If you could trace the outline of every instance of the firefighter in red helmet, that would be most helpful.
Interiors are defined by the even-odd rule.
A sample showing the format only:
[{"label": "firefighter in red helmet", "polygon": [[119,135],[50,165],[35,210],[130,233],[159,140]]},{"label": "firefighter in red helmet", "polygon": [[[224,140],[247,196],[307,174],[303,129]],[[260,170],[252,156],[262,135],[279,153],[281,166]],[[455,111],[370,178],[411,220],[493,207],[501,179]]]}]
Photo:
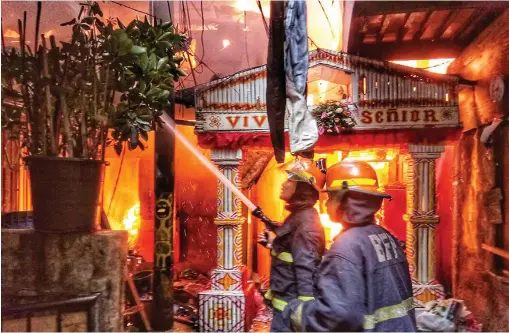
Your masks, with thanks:
[{"label": "firefighter in red helmet", "polygon": [[308,300],[313,298],[313,274],[320,262],[325,250],[325,234],[317,212],[314,208],[325,181],[325,175],[315,162],[298,156],[297,159],[282,166],[282,170],[286,173],[287,180],[283,184],[281,189],[280,198],[286,202],[285,208],[291,213],[277,228],[259,209],[252,213],[274,229],[275,238],[270,237],[271,233],[267,230],[259,236],[259,243],[269,248],[271,252],[270,288],[264,296],[274,309],[271,327],[271,332],[284,332],[291,331],[290,327],[283,323],[282,314],[289,300],[293,299]]},{"label": "firefighter in red helmet", "polygon": [[326,188],[329,198],[326,204],[328,214],[332,221],[341,223],[343,228],[320,264],[315,281],[315,299],[305,302],[298,299],[291,300],[286,307],[283,316],[284,323],[296,331],[416,331],[415,314],[413,308],[412,286],[406,259],[397,239],[384,229],[375,223],[375,214],[381,207],[383,200],[392,198],[379,188],[376,172],[368,163],[359,161],[344,161],[329,167],[326,176]]}]

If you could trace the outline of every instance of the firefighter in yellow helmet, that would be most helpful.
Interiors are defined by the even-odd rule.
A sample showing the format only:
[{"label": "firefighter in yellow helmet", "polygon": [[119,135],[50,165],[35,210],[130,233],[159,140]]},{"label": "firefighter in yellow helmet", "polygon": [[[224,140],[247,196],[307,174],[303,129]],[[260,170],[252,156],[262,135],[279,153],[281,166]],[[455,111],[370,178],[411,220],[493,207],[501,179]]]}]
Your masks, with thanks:
[{"label": "firefighter in yellow helmet", "polygon": [[397,239],[384,229],[375,223],[375,214],[380,208],[384,199],[392,198],[379,188],[376,172],[368,163],[357,161],[350,162],[344,161],[330,167],[327,171],[325,190],[328,194],[329,198],[326,204],[328,214],[332,221],[341,223],[344,229],[335,239],[330,249],[324,257],[317,271],[315,283],[315,299],[305,302],[296,298],[289,302],[283,314],[283,322],[295,331],[407,331],[416,331],[415,314],[413,308],[412,287],[407,261]]},{"label": "firefighter in yellow helmet", "polygon": [[258,241],[271,251],[270,288],[264,297],[271,303],[274,310],[271,332],[284,332],[291,331],[290,327],[283,323],[282,314],[289,300],[293,299],[308,300],[313,299],[313,274],[320,262],[325,249],[325,235],[317,211],[313,208],[319,197],[319,192],[323,187],[325,180],[324,170],[317,167],[316,162],[300,157],[282,167],[288,178],[283,184],[281,189],[280,198],[286,202],[285,208],[291,213],[282,224],[277,224],[271,221],[258,209],[252,213],[270,226],[274,234],[268,230],[260,234]]}]

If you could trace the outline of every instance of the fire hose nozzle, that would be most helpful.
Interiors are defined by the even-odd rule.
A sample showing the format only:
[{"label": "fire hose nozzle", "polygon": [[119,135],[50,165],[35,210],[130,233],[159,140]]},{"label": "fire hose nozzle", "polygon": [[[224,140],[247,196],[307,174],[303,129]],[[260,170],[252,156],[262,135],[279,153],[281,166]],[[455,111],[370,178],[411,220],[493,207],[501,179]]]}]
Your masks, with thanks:
[{"label": "fire hose nozzle", "polygon": [[277,229],[280,225],[280,223],[274,222],[263,213],[260,207],[255,207],[257,208],[252,211],[252,215],[260,219],[266,226],[269,230],[273,231]]}]

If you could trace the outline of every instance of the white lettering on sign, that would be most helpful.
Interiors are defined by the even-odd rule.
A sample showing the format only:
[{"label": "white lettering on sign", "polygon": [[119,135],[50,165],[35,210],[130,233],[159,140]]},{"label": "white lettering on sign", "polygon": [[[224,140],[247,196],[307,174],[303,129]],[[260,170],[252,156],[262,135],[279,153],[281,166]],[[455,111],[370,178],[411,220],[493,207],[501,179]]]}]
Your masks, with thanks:
[{"label": "white lettering on sign", "polygon": [[458,107],[417,107],[413,108],[374,109],[363,109],[359,111],[358,117],[358,124],[354,127],[359,129],[384,128],[406,128],[431,126],[440,127],[450,127],[459,125],[459,112]]}]

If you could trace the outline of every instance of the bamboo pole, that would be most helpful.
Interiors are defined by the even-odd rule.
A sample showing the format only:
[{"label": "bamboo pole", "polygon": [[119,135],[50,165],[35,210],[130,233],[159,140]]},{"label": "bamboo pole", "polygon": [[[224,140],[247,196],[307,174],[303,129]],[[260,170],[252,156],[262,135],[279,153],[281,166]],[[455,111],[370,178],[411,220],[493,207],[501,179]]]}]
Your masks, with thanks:
[{"label": "bamboo pole", "polygon": [[[50,134],[50,147],[51,155],[54,156],[56,155],[56,151],[57,149],[54,134],[54,130],[53,126],[54,122],[52,109],[51,104],[51,94],[50,90],[49,83],[47,83],[44,88],[45,92],[45,101],[46,105],[44,117],[43,132],[43,137],[44,141],[43,146],[46,154],[47,154],[46,145],[47,138],[46,127],[48,127]],[[42,45],[43,67],[43,75],[46,79],[50,79],[49,73],[47,52],[46,51],[46,40],[44,34],[41,35]]]}]

